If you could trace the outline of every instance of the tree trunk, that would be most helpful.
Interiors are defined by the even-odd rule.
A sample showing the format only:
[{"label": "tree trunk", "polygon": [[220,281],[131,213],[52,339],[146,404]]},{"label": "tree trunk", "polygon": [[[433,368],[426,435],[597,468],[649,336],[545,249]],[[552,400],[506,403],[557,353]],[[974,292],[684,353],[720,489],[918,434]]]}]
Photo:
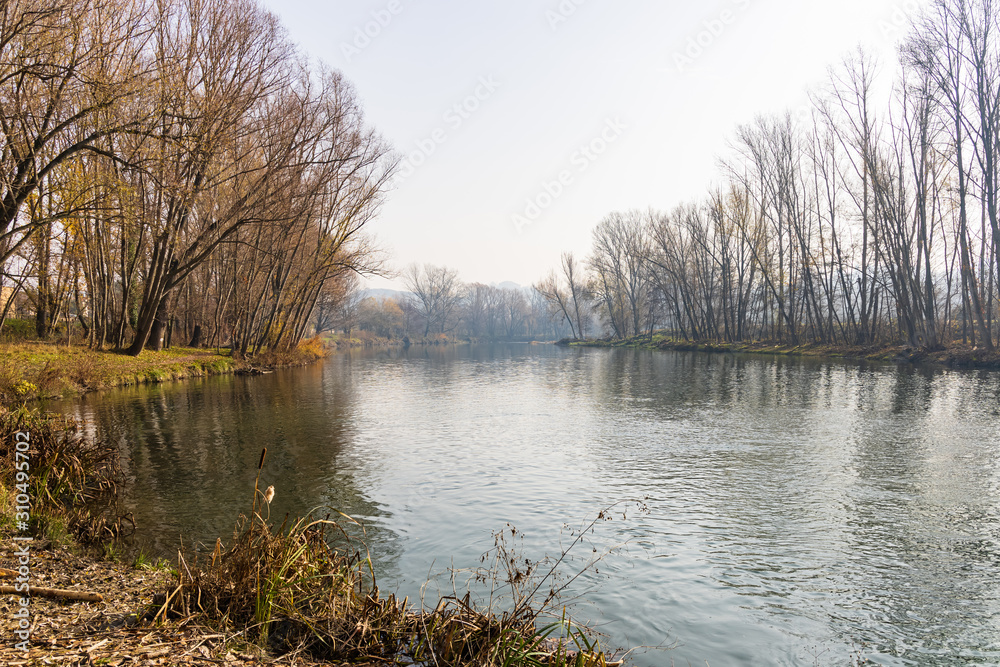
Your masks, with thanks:
[{"label": "tree trunk", "polygon": [[163,350],[164,344],[164,339],[167,328],[166,297],[160,303],[157,309],[145,348],[158,352]]},{"label": "tree trunk", "polygon": [[193,334],[189,343],[189,347],[197,348],[201,347],[202,343],[203,332],[201,324],[195,324]]}]

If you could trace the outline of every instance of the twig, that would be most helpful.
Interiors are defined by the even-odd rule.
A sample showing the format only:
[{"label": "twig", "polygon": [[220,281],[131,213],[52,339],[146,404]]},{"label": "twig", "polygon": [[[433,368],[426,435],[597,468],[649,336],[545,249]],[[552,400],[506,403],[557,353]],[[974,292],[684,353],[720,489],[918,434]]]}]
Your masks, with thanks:
[{"label": "twig", "polygon": [[[75,601],[92,602],[99,602],[103,601],[103,596],[98,593],[86,592],[33,586],[29,586],[27,592],[28,596],[34,596],[52,598],[61,598]],[[18,591],[16,587],[12,586],[0,586],[0,594],[7,594],[22,595],[24,591]]]},{"label": "twig", "polygon": [[86,653],[90,653],[96,650],[110,641],[110,638],[106,638],[101,641],[89,647],[86,651]]}]

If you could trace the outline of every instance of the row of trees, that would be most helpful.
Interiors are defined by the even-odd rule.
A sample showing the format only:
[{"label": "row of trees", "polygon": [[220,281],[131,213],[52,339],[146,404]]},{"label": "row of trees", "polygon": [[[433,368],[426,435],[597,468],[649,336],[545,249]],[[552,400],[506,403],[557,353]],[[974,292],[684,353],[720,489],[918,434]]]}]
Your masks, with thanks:
[{"label": "row of trees", "polygon": [[930,348],[958,340],[992,349],[997,341],[996,307],[1000,277],[1000,216],[998,202],[1000,158],[1000,13],[990,0],[935,0],[900,47],[899,71],[891,95],[879,100],[875,62],[860,50],[831,73],[828,87],[814,94],[807,114],[762,117],[736,131],[730,157],[723,161],[725,180],[703,200],[668,211],[630,211],[608,215],[593,232],[593,251],[582,267],[566,255],[560,271],[540,283],[539,289],[579,337],[587,334],[581,312],[593,306],[611,335],[624,338],[667,327],[686,339],[740,341],[753,339],[863,345],[902,342]]},{"label": "row of trees", "polygon": [[338,302],[323,325],[324,329],[340,329],[350,334],[355,328],[381,338],[396,339],[472,338],[490,340],[551,340],[563,337],[572,333],[550,310],[544,296],[535,289],[461,282],[457,272],[451,268],[429,265],[412,265],[405,270],[403,277],[410,291],[405,294],[381,298],[369,295],[358,287]]},{"label": "row of trees", "polygon": [[91,346],[123,348],[136,355],[146,347],[158,349],[173,336],[191,344],[231,344],[238,353],[292,347],[313,327],[317,307],[344,293],[351,275],[379,270],[381,258],[364,235],[364,227],[378,211],[395,163],[388,145],[366,124],[354,90],[339,72],[303,59],[276,19],[253,0],[12,0],[0,6],[0,269],[4,319],[20,291],[31,298],[39,337],[47,336],[58,318],[73,312]]}]

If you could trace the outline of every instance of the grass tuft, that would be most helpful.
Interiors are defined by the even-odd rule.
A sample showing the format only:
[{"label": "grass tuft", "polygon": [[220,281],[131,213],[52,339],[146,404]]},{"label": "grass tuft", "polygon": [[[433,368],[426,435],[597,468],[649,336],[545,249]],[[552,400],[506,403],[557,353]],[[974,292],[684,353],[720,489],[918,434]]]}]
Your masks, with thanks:
[{"label": "grass tuft", "polygon": [[[559,593],[573,578],[559,586],[551,585],[556,568],[593,525],[585,527],[559,559],[533,563],[519,557],[506,541],[517,533],[511,526],[496,535],[496,548],[483,558],[491,567],[474,573],[478,581],[489,583],[490,595],[485,605],[468,594],[443,597],[433,609],[411,609],[405,600],[380,593],[367,549],[343,528],[354,521],[342,515],[286,520],[277,528],[266,518],[274,489],[261,490],[255,481],[249,515],[238,519],[228,548],[218,539],[214,552],[198,556],[179,550],[173,584],[142,618],[154,624],[170,617],[211,628],[224,636],[250,642],[273,657],[306,654],[318,660],[356,663],[421,664],[443,667],[502,665],[512,667],[592,667],[614,665],[587,632],[563,616],[548,624]],[[56,544],[74,538],[77,544],[92,546],[106,560],[131,563],[136,569],[166,569],[165,561],[153,561],[141,551],[129,561],[120,537],[135,525],[114,511],[121,472],[116,448],[94,443],[74,420],[23,408],[0,411],[0,489],[5,501],[0,509],[0,527],[6,535],[24,532],[11,514],[16,494],[28,492],[32,501],[30,533]],[[30,474],[19,476],[14,463],[18,432],[30,433]],[[607,519],[602,512],[594,522]]]},{"label": "grass tuft", "polygon": [[477,577],[492,578],[494,587],[511,586],[515,603],[502,612],[494,608],[495,596],[484,609],[473,602],[471,594],[443,597],[433,610],[413,610],[393,595],[381,595],[367,550],[349,537],[342,524],[353,520],[340,514],[340,519],[306,517],[274,528],[258,511],[266,505],[256,484],[250,517],[240,516],[228,549],[219,539],[211,555],[178,554],[177,581],[154,611],[156,617],[200,618],[219,631],[236,633],[274,654],[305,653],[315,659],[345,662],[421,663],[441,667],[502,665],[512,667],[591,667],[613,665],[595,640],[564,617],[539,629],[539,622],[557,596],[557,586],[548,590],[539,606],[533,605],[561,557],[541,580],[524,571],[499,534],[492,573],[477,571]]},{"label": "grass tuft", "polygon": [[[0,408],[0,485],[7,495],[26,492],[30,499],[30,531],[33,536],[47,539],[56,544],[65,543],[70,536],[84,546],[97,545],[119,536],[129,525],[129,519],[115,515],[115,504],[121,473],[117,448],[100,444],[85,436],[79,424],[72,419],[22,407],[14,410]],[[27,470],[18,470],[15,456],[16,436],[19,432],[28,434]],[[15,524],[13,515],[5,515],[0,524],[6,530],[12,530]],[[0,513],[13,512],[15,502],[4,502]]]}]

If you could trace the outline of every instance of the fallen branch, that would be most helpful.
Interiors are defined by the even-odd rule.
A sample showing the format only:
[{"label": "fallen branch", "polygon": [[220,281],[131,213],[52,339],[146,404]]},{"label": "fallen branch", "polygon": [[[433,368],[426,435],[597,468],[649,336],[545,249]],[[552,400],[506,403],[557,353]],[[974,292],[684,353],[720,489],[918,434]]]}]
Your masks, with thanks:
[{"label": "fallen branch", "polygon": [[[52,598],[60,598],[77,601],[90,602],[99,602],[103,601],[103,596],[97,593],[77,591],[62,589],[49,588],[34,586],[28,586],[28,596],[34,596]],[[0,594],[10,594],[23,595],[23,591],[19,591],[13,586],[0,586]]]}]

